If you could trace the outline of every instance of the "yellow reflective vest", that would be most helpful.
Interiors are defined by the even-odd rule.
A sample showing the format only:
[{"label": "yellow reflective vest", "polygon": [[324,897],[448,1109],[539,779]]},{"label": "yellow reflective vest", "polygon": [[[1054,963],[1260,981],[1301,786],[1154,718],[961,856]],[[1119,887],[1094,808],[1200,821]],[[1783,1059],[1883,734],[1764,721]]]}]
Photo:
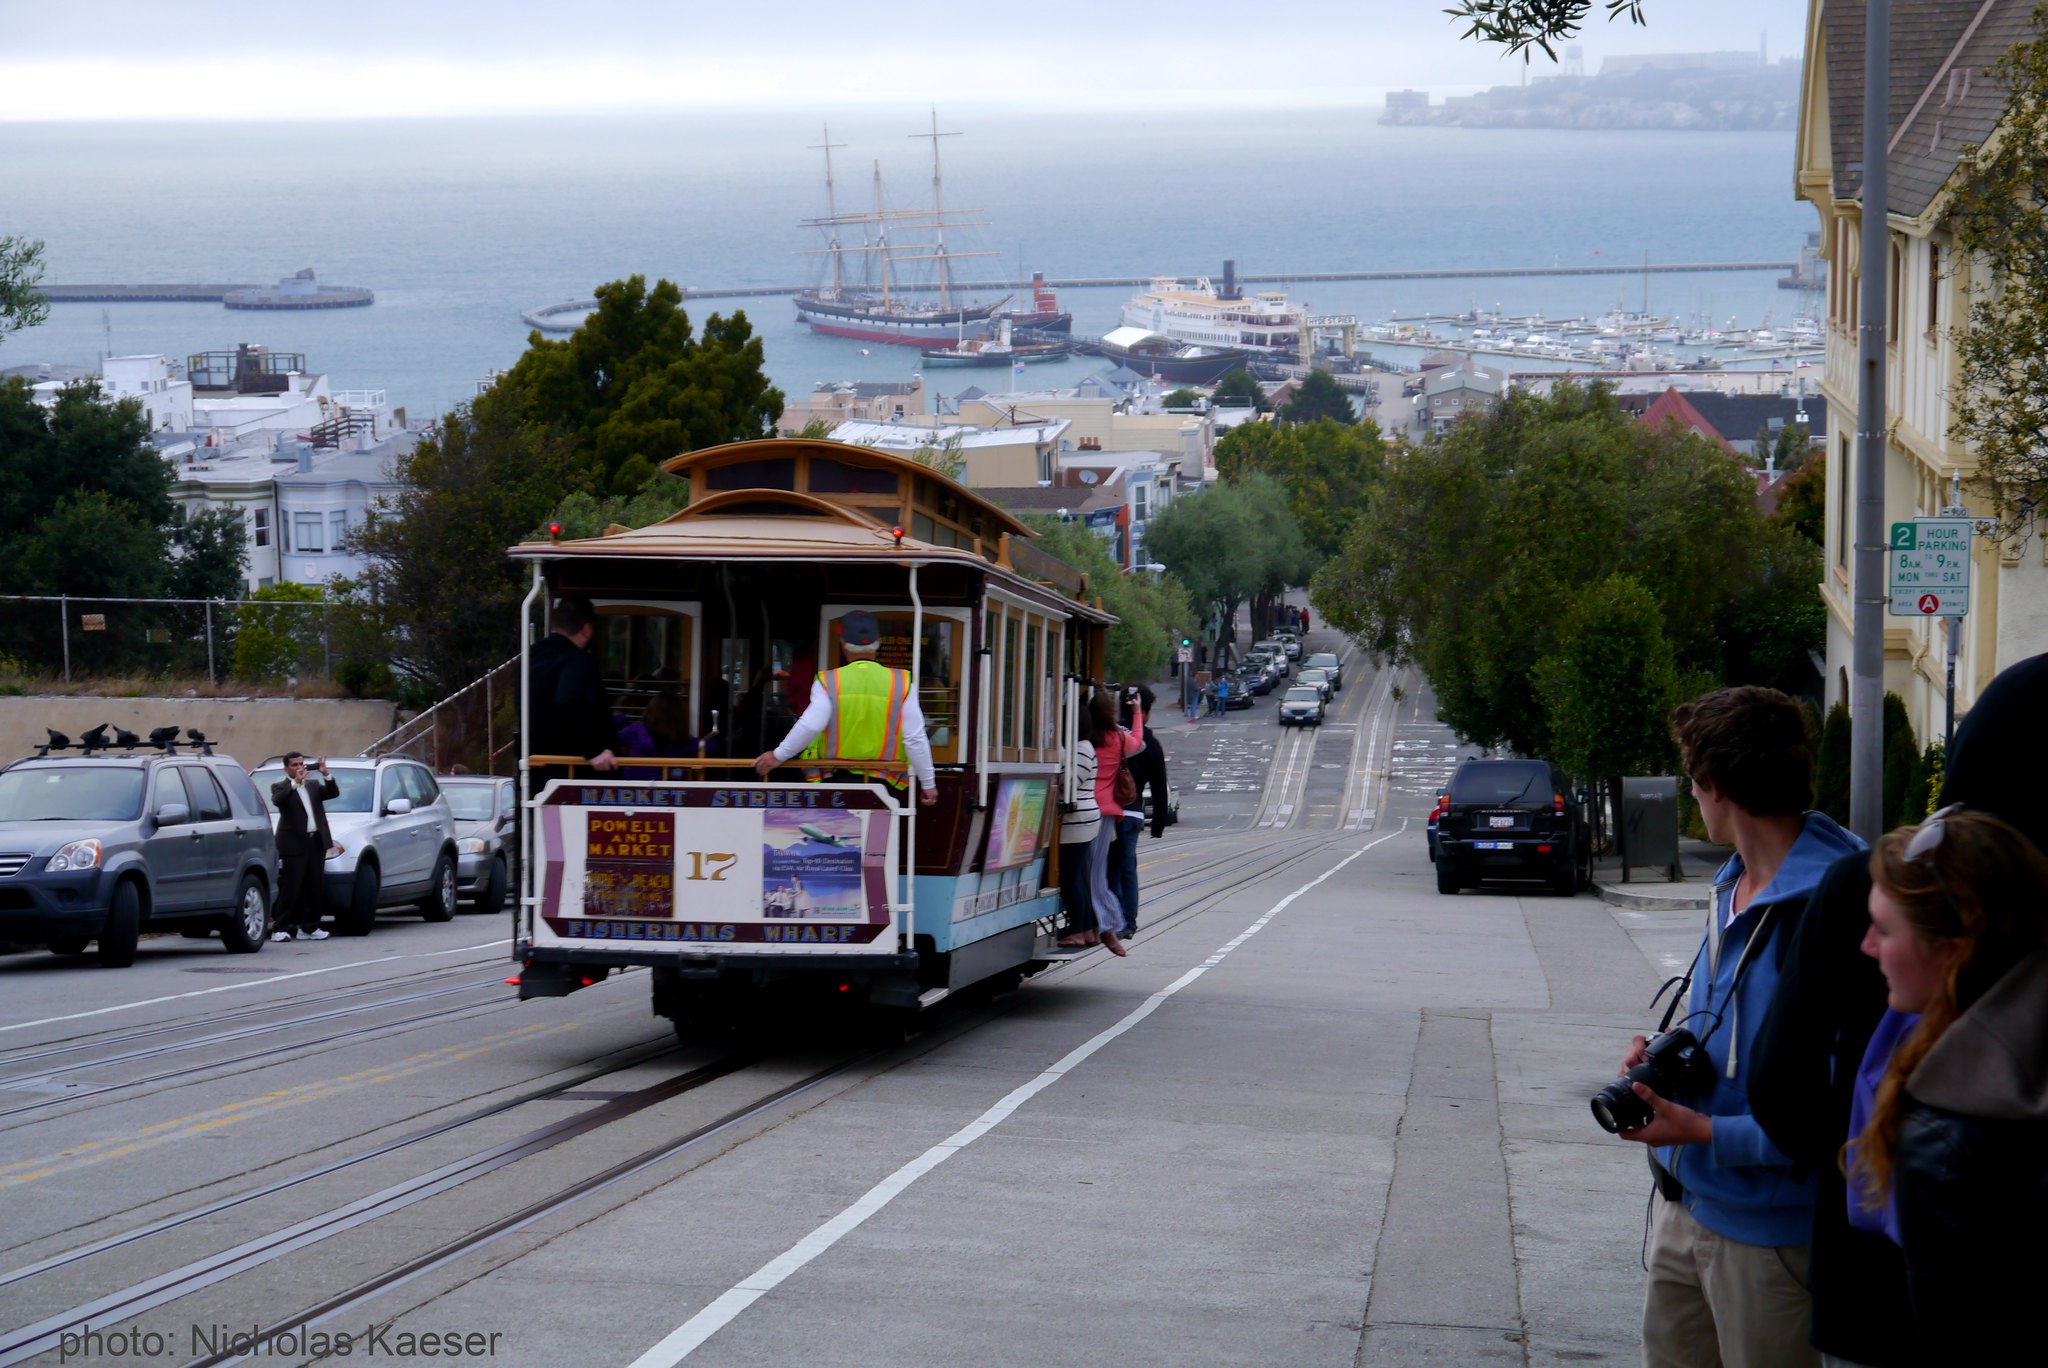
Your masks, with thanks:
[{"label": "yellow reflective vest", "polygon": [[[825,689],[832,705],[831,717],[823,733],[805,749],[802,758],[812,761],[828,757],[904,761],[902,712],[910,691],[909,672],[890,668],[871,660],[857,660],[819,676],[815,687]],[[847,766],[851,771],[901,789],[907,787],[907,776],[901,772],[880,773]]]}]

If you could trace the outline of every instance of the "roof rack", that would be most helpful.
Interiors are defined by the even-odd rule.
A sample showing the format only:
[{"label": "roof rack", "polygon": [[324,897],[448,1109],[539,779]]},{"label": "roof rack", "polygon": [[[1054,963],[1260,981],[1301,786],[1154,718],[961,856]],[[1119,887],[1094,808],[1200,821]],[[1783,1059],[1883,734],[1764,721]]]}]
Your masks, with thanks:
[{"label": "roof rack", "polygon": [[[102,723],[82,733],[76,742],[62,732],[46,727],[47,741],[36,747],[36,755],[46,757],[53,751],[77,750],[84,756],[116,749],[132,752],[138,749],[160,750],[167,755],[176,755],[180,744],[193,749],[199,756],[212,757],[214,742],[197,728],[185,728],[185,738],[181,743],[176,725],[155,728],[144,738],[126,729]],[[115,734],[110,740],[107,734],[111,728]]]}]

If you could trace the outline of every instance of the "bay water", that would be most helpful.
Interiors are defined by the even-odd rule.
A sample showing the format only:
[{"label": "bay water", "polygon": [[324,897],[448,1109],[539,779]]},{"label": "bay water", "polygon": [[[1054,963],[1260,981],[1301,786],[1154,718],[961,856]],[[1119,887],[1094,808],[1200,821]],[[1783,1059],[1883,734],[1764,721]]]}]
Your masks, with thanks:
[{"label": "bay water", "polygon": [[[102,354],[186,354],[253,342],[302,354],[339,389],[381,389],[416,417],[446,412],[527,345],[522,310],[588,295],[597,284],[636,273],[699,288],[809,283],[819,278],[818,235],[798,221],[824,212],[822,111],[486,119],[18,124],[0,127],[0,231],[46,241],[48,283],[268,282],[310,265],[323,283],[372,288],[373,307],[302,313],[231,313],[217,304],[54,304],[47,324],[0,340],[0,366],[95,363]],[[967,278],[1216,275],[1229,257],[1245,273],[1792,259],[1816,216],[1793,196],[1790,134],[1381,128],[1376,109],[1097,115],[988,108],[940,111],[945,199],[986,226],[950,232],[950,245],[991,254],[958,264]],[[1799,302],[1767,273],[1327,283],[1286,287],[1319,312],[1351,311],[1367,322],[1437,309],[1594,316],[1619,304],[1717,324],[1786,321]],[[929,110],[865,106],[831,124],[840,208],[873,204],[876,162],[886,205],[909,209],[930,202]],[[796,322],[787,297],[690,301],[692,319],[743,308],[764,342],[769,376],[794,400],[822,380],[906,378],[920,366],[916,351],[815,336]],[[1079,334],[1107,331],[1131,288],[1063,291]],[[1005,388],[1004,371],[931,372],[932,389]],[[1078,358],[1030,368],[1031,386],[1073,380],[1104,363]]]}]

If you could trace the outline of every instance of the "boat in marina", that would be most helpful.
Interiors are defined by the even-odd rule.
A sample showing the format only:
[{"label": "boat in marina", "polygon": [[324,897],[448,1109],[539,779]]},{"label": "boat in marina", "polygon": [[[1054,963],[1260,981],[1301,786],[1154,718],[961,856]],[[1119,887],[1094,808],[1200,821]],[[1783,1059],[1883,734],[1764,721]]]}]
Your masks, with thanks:
[{"label": "boat in marina", "polygon": [[1070,354],[1072,347],[1068,340],[1017,340],[1008,318],[1003,317],[997,338],[961,338],[950,346],[925,348],[920,352],[924,363],[929,366],[990,367],[1054,360]]},{"label": "boat in marina", "polygon": [[993,252],[953,250],[946,242],[946,230],[988,226],[965,217],[980,211],[945,209],[942,198],[939,147],[940,134],[934,114],[931,133],[912,135],[932,139],[932,201],[929,209],[889,209],[884,204],[879,162],[874,171],[874,203],[872,209],[842,210],[837,203],[831,153],[844,145],[831,144],[828,127],[820,149],[825,157],[826,215],[803,223],[824,233],[826,245],[806,253],[829,258],[829,280],[795,297],[796,317],[815,332],[890,345],[941,346],[961,338],[989,336],[1008,296],[987,303],[956,300],[951,263],[967,257],[992,256]]},{"label": "boat in marina", "polygon": [[1213,384],[1231,371],[1247,367],[1253,355],[1246,347],[1197,347],[1144,328],[1125,326],[1105,334],[1096,346],[1100,354],[1142,375],[1181,384]]},{"label": "boat in marina", "polygon": [[1046,284],[1043,271],[1033,271],[1031,279],[1032,300],[1028,308],[1013,308],[997,316],[1017,334],[1029,338],[1067,337],[1071,334],[1072,314],[1059,309],[1056,292]]},{"label": "boat in marina", "polygon": [[1240,349],[1251,353],[1301,355],[1308,318],[1307,308],[1291,303],[1284,292],[1267,291],[1246,298],[1236,281],[1235,262],[1226,260],[1220,288],[1203,276],[1187,287],[1175,276],[1154,276],[1145,291],[1122,305],[1121,322],[1127,328],[1137,328],[1194,347]]}]

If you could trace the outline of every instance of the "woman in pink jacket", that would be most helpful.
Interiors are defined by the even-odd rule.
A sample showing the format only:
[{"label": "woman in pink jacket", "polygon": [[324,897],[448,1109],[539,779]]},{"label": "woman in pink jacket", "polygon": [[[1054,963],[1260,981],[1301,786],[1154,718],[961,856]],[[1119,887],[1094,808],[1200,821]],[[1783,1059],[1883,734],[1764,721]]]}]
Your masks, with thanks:
[{"label": "woman in pink jacket", "polygon": [[1131,711],[1130,726],[1120,725],[1118,699],[1108,690],[1096,690],[1088,704],[1098,732],[1096,793],[1106,845],[1098,838],[1106,882],[1121,911],[1112,925],[1125,935],[1136,925],[1136,843],[1143,827],[1142,813],[1126,811],[1114,794],[1118,773],[1129,760],[1143,752],[1145,717],[1142,700],[1135,687],[1126,691],[1125,702]]}]

